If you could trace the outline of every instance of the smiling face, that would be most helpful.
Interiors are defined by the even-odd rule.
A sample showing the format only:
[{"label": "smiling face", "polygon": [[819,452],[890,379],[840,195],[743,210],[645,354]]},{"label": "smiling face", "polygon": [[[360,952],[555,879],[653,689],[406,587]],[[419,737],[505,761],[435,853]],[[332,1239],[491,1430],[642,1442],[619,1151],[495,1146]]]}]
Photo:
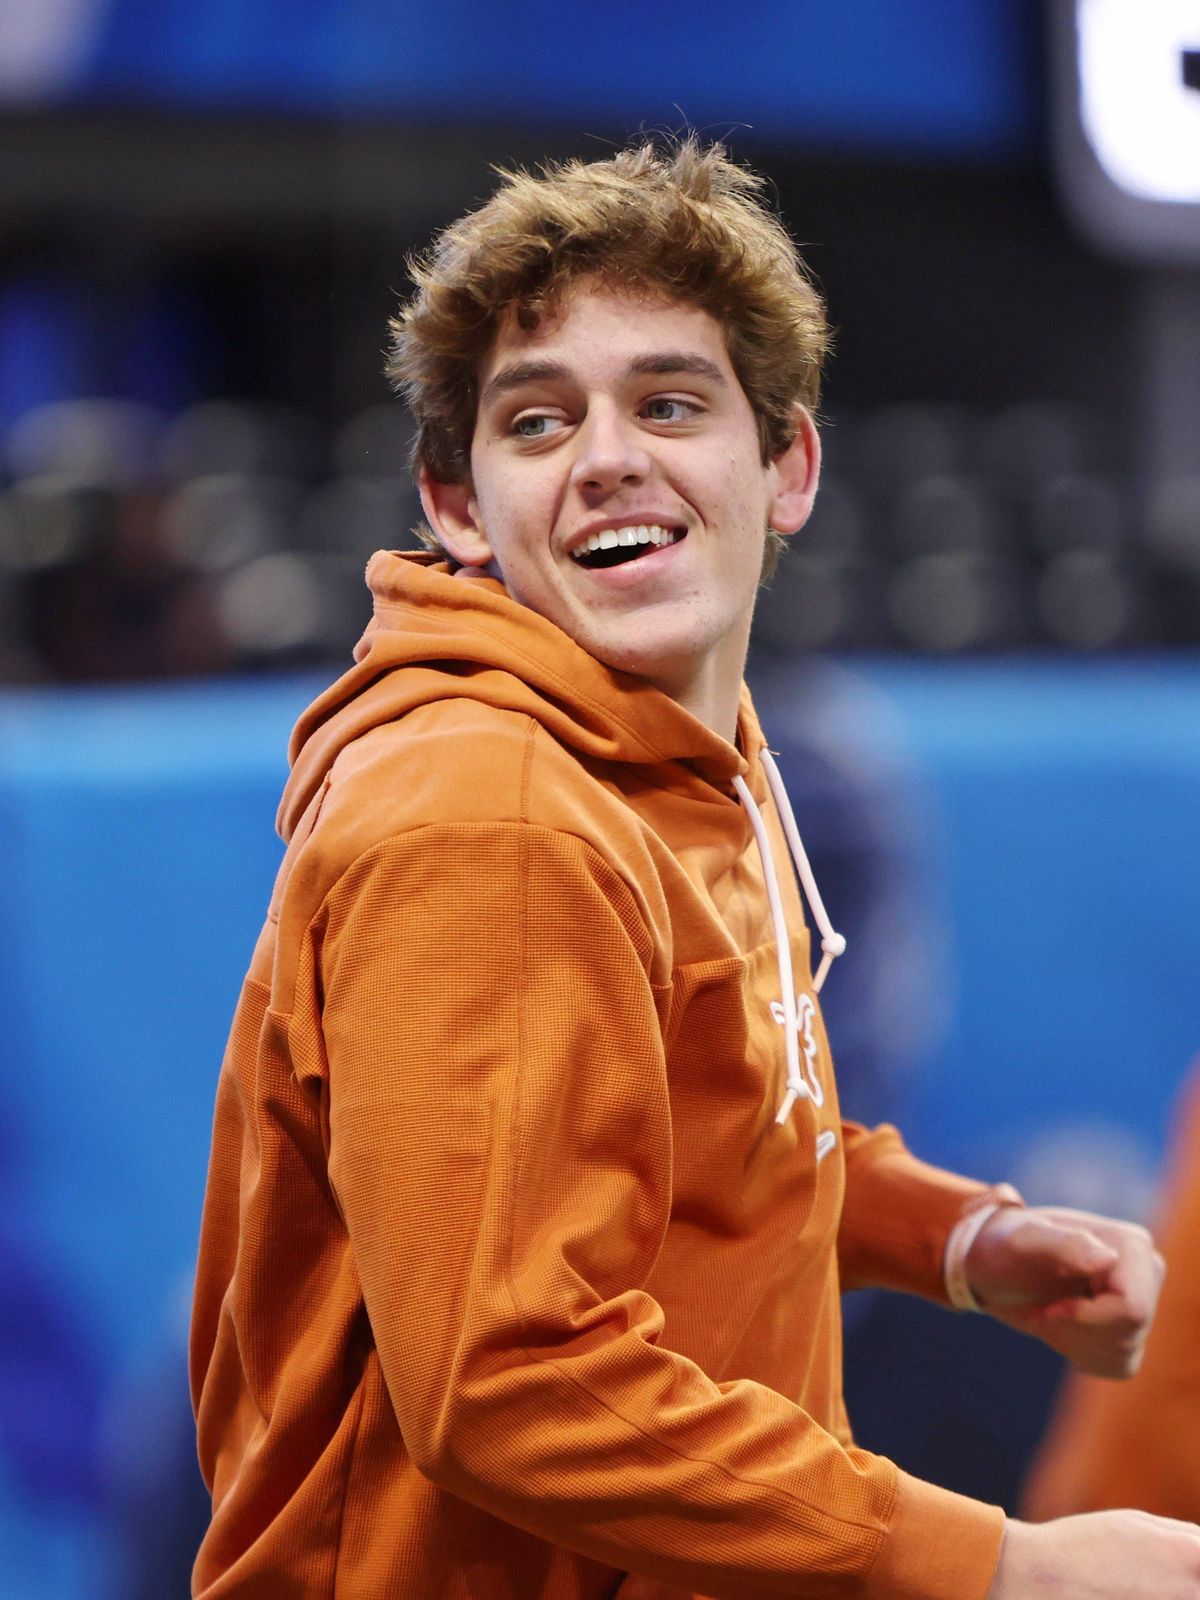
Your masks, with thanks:
[{"label": "smiling face", "polygon": [[764,465],[754,412],[732,368],[721,327],[707,312],[676,302],[634,298],[584,283],[572,290],[557,313],[526,333],[511,318],[480,367],[470,484],[450,485],[423,479],[423,498],[434,529],[459,562],[498,569],[512,598],[557,624],[592,656],[613,668],[640,675],[678,700],[724,735],[731,738],[768,523],[784,534],[796,531],[808,517],[816,484],[818,447],[811,419],[799,408],[796,442],[775,461]]}]

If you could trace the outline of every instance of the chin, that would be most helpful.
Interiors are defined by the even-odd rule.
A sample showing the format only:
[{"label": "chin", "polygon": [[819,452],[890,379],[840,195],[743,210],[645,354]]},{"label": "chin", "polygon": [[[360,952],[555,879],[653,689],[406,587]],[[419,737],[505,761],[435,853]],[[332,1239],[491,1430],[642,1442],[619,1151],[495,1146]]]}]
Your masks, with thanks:
[{"label": "chin", "polygon": [[627,647],[607,646],[589,652],[612,669],[648,679],[657,683],[672,682],[686,679],[694,672],[696,652],[685,650],[648,649],[643,645],[631,644]]}]

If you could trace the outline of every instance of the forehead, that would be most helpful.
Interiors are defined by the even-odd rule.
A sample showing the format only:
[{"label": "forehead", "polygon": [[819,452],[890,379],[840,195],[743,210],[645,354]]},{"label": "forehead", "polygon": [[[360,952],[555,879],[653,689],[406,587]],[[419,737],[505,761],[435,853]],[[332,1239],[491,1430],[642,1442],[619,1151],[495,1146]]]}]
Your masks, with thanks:
[{"label": "forehead", "polygon": [[672,352],[694,354],[713,362],[729,380],[735,381],[722,325],[706,311],[694,305],[655,296],[614,290],[585,282],[570,289],[557,306],[541,317],[533,329],[521,328],[514,313],[509,313],[479,367],[478,380],[481,395],[497,373],[531,357],[559,362],[584,381],[625,373],[633,359]]}]

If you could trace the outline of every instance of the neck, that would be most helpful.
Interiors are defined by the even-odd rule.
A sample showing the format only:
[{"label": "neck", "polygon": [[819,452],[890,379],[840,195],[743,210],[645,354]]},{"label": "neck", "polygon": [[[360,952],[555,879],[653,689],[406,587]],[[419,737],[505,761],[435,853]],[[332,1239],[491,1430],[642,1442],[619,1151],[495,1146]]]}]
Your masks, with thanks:
[{"label": "neck", "polygon": [[[736,646],[708,657],[698,670],[681,679],[651,677],[650,681],[728,743],[736,744],[741,691],[748,645],[748,637]],[[734,642],[726,640],[727,647]]]}]

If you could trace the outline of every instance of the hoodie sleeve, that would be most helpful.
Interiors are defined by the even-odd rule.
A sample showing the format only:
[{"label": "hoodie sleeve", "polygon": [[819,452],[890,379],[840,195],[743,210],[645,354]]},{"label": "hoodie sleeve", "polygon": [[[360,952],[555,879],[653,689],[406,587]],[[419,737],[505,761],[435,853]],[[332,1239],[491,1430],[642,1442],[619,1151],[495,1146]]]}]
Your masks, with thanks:
[{"label": "hoodie sleeve", "polygon": [[987,1191],[988,1186],[929,1165],[910,1154],[896,1128],[885,1124],[870,1130],[848,1121],[842,1125],[846,1161],[846,1188],[838,1240],[839,1269],[843,1290],[876,1287],[908,1292],[948,1305],[942,1266],[946,1239],[968,1201]]},{"label": "hoodie sleeve", "polygon": [[417,1466],[437,1485],[507,1522],[594,1559],[725,1600],[808,1595],[924,1600],[982,1600],[996,1566],[1003,1513],[909,1478],[884,1459],[840,1444],[782,1396],[746,1380],[719,1384],[662,1343],[663,1313],[642,1286],[665,1237],[670,1208],[672,1144],[666,1066],[649,970],[651,940],[629,887],[586,842],[526,824],[425,827],[373,848],[347,872],[327,900],[322,942],[331,1178],[347,1226],[382,1367],[406,1444]]}]

